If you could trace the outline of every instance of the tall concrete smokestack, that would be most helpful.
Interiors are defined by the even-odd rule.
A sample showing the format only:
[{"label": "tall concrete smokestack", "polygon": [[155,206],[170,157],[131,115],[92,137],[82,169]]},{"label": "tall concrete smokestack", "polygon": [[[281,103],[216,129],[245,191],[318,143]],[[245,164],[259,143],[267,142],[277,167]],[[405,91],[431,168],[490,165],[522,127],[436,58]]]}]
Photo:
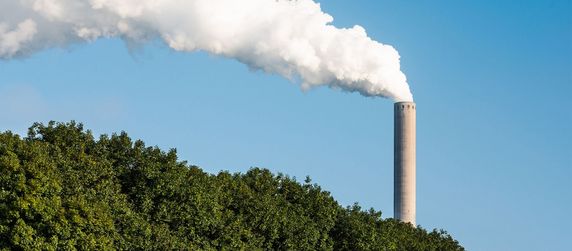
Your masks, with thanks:
[{"label": "tall concrete smokestack", "polygon": [[415,103],[411,102],[396,102],[394,105],[394,218],[404,222],[409,222],[416,226],[416,118]]}]

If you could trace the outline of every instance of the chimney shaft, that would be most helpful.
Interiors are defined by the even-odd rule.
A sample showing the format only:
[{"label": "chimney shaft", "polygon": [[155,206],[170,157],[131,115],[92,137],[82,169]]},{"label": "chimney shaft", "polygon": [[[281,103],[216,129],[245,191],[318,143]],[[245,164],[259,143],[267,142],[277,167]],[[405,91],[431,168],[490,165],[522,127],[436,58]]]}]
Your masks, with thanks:
[{"label": "chimney shaft", "polygon": [[394,218],[404,222],[409,222],[416,226],[416,106],[414,102],[396,102],[394,105]]}]

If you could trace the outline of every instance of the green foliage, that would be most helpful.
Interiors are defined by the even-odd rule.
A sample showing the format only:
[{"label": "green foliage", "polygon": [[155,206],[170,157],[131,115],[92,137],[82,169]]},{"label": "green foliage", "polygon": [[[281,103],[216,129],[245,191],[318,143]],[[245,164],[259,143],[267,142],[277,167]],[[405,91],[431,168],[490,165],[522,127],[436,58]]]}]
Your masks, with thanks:
[{"label": "green foliage", "polygon": [[244,174],[223,172],[212,175],[178,160],[175,150],[164,152],[156,147],[146,147],[142,141],[132,141],[125,133],[103,136],[96,140],[81,124],[51,122],[47,125],[35,124],[29,129],[28,136],[23,138],[9,132],[0,133],[0,249],[13,250],[227,250],[464,250],[461,246],[444,231],[433,230],[432,232],[390,219],[381,219],[381,212],[362,210],[357,204],[344,209],[326,192],[308,178],[302,183],[282,174],[275,175],[265,169],[254,168]]}]

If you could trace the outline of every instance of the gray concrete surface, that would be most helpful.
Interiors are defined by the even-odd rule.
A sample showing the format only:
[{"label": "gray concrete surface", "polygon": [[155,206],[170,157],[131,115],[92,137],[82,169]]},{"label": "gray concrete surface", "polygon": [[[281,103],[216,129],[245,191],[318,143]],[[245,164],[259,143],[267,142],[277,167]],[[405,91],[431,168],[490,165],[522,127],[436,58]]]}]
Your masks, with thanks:
[{"label": "gray concrete surface", "polygon": [[416,226],[416,104],[412,102],[398,102],[394,104],[394,218],[405,222],[409,222]]}]

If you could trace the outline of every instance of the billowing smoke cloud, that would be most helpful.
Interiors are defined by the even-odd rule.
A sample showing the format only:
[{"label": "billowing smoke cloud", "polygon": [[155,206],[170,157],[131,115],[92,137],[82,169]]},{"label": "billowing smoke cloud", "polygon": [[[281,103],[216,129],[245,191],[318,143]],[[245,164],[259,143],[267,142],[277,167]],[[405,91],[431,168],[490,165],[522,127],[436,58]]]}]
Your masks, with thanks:
[{"label": "billowing smoke cloud", "polygon": [[365,30],[357,25],[351,28],[337,28],[332,25],[333,17],[321,11],[320,5],[311,0],[106,0],[0,0],[0,59],[9,59],[28,55],[45,48],[64,47],[71,44],[91,41],[101,38],[118,37],[129,42],[141,43],[152,40],[161,39],[174,50],[187,52],[202,50],[217,55],[238,60],[252,68],[282,75],[292,80],[301,82],[302,89],[323,85],[368,96],[379,96],[391,98],[397,101],[411,101],[412,97],[405,75],[401,72],[398,52],[392,47],[375,41],[368,37]]}]

